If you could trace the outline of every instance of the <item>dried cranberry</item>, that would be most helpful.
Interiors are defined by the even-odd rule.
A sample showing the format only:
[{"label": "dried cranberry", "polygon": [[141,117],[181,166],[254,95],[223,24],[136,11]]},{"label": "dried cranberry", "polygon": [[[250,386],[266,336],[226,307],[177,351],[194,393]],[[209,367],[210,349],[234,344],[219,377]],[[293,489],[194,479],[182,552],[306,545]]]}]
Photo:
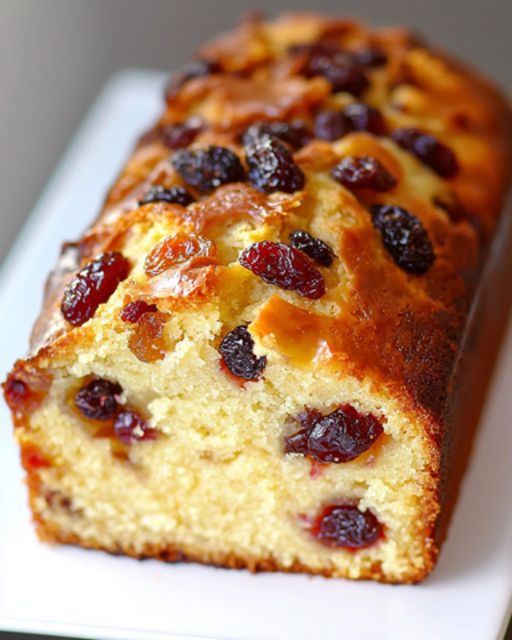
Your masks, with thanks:
[{"label": "dried cranberry", "polygon": [[107,301],[117,288],[120,282],[128,277],[130,269],[129,261],[121,254],[116,252],[109,252],[101,255],[84,267],[68,285],[65,290],[61,307],[62,314],[67,321],[74,326],[80,326],[93,317],[98,307]]},{"label": "dried cranberry", "polygon": [[452,178],[458,171],[458,163],[455,155],[452,150],[438,140],[434,136],[427,134],[416,128],[402,128],[395,130],[392,134],[392,138],[398,145],[414,154],[415,156],[439,175],[444,178]]},{"label": "dried cranberry", "polygon": [[365,74],[364,69],[354,58],[331,43],[317,43],[313,45],[306,45],[297,49],[299,53],[306,54],[307,58],[300,72],[309,77],[322,75],[331,83],[333,92],[347,92],[359,96],[369,86],[369,82]]},{"label": "dried cranberry", "polygon": [[270,241],[264,241],[255,243],[243,251],[239,258],[240,264],[268,283],[289,290],[295,291],[305,298],[317,299],[323,296],[325,292],[325,282],[321,273],[316,269],[311,261],[300,251],[283,243],[278,243]]},{"label": "dried cranberry", "polygon": [[299,149],[310,141],[311,134],[306,124],[300,120],[294,120],[290,122],[281,121],[267,122],[258,122],[250,126],[243,134],[242,141],[245,146],[254,143],[255,140],[265,134],[279,138],[283,142],[288,144],[295,149]]},{"label": "dried cranberry", "polygon": [[370,448],[383,431],[382,425],[378,418],[370,414],[362,414],[349,404],[341,406],[330,414],[324,416],[316,410],[307,410],[302,414],[298,418],[302,428],[285,439],[285,453],[298,453],[323,463],[345,463],[355,459]]},{"label": "dried cranberry", "polygon": [[149,427],[139,414],[133,411],[127,410],[119,413],[116,418],[114,424],[114,431],[117,438],[125,444],[129,445],[136,441],[151,440],[156,438],[156,430]]},{"label": "dried cranberry", "polygon": [[356,506],[349,504],[335,504],[327,507],[318,514],[311,528],[311,534],[321,543],[330,547],[343,548],[355,550],[369,547],[376,543],[383,535],[383,527],[377,518],[370,510],[362,511]]},{"label": "dried cranberry", "polygon": [[165,93],[166,100],[172,100],[177,94],[182,86],[191,79],[208,76],[222,71],[221,65],[215,61],[202,58],[198,58],[188,62],[181,71],[172,76],[166,88]]},{"label": "dried cranberry", "polygon": [[201,236],[180,232],[175,235],[166,237],[153,248],[146,258],[144,266],[146,274],[150,277],[154,277],[172,267],[182,263],[193,257],[200,256],[200,257],[211,256],[215,254],[215,248],[212,242]]},{"label": "dried cranberry", "polygon": [[351,103],[343,108],[343,113],[350,123],[352,130],[357,131],[366,131],[378,135],[384,135],[387,131],[387,127],[383,117],[379,110],[364,103]]},{"label": "dried cranberry", "polygon": [[198,118],[191,118],[183,122],[172,125],[164,125],[161,130],[162,140],[167,147],[174,150],[183,148],[189,146],[195,139],[202,130],[204,126],[204,122]]},{"label": "dried cranberry", "polygon": [[347,156],[340,161],[331,171],[331,177],[344,186],[350,189],[358,188],[369,189],[380,192],[389,190],[396,186],[397,181],[377,159],[372,157],[367,156],[357,157]]},{"label": "dried cranberry", "polygon": [[122,309],[120,316],[123,322],[131,323],[134,324],[138,322],[143,314],[157,311],[157,306],[154,304],[150,304],[143,300],[136,300],[129,303]]},{"label": "dried cranberry", "polygon": [[171,160],[175,169],[186,182],[200,191],[206,193],[224,184],[245,180],[245,172],[237,155],[227,148],[218,146],[210,146],[205,149],[184,150],[176,153]]},{"label": "dried cranberry", "polygon": [[325,243],[317,238],[314,237],[304,230],[296,230],[290,234],[289,239],[292,246],[306,254],[316,262],[322,266],[326,267],[330,267],[334,259],[335,255],[331,248]]},{"label": "dried cranberry", "polygon": [[193,202],[194,202],[194,198],[187,189],[181,186],[174,186],[168,189],[159,185],[151,188],[146,194],[139,204],[142,205],[157,202],[163,202],[175,204],[179,204],[183,206],[187,206]]},{"label": "dried cranberry", "polygon": [[223,339],[219,347],[219,351],[222,357],[222,362],[233,375],[245,380],[254,381],[259,380],[267,364],[267,360],[266,356],[257,357],[254,353],[254,341],[250,333],[245,325],[241,325],[229,332]]},{"label": "dried cranberry", "polygon": [[382,50],[376,47],[370,47],[351,52],[353,59],[363,66],[376,67],[384,66],[387,62],[387,56]]},{"label": "dried cranberry", "polygon": [[345,116],[342,111],[336,110],[327,110],[322,112],[321,112],[316,116],[314,126],[314,132],[316,137],[323,140],[333,141],[348,134],[352,131],[352,126],[349,120]]},{"label": "dried cranberry", "polygon": [[427,232],[419,219],[404,209],[397,206],[379,205],[374,205],[370,208],[373,225],[380,231],[384,245],[394,260],[402,269],[415,274],[423,274],[430,269],[435,259],[433,248]]},{"label": "dried cranberry", "polygon": [[247,161],[249,168],[249,179],[256,188],[267,193],[278,191],[290,193],[304,188],[305,178],[303,172],[296,164],[288,148],[277,138],[265,134],[252,140],[245,148]]},{"label": "dried cranberry", "polygon": [[122,393],[122,389],[120,385],[105,379],[95,379],[80,389],[75,397],[75,405],[82,415],[91,419],[104,421],[113,418],[117,411],[119,404],[119,397]]}]

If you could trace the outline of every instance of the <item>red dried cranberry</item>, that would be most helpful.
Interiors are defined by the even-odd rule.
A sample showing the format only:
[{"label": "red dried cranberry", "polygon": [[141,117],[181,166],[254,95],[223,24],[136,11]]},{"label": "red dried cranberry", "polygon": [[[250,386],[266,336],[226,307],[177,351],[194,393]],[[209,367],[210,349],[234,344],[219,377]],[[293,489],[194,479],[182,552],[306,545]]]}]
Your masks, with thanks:
[{"label": "red dried cranberry", "polygon": [[114,424],[114,431],[117,438],[125,444],[129,445],[134,442],[146,440],[153,440],[156,436],[156,430],[149,427],[139,414],[133,411],[127,410],[119,413],[116,418]]},{"label": "red dried cranberry", "polygon": [[348,105],[343,109],[343,113],[350,123],[353,131],[366,131],[378,135],[384,135],[387,131],[386,124],[382,115],[377,109],[364,103],[353,103]]},{"label": "red dried cranberry", "polygon": [[189,146],[195,139],[202,130],[204,126],[204,122],[198,118],[191,118],[183,122],[172,125],[164,125],[161,130],[162,140],[167,147],[174,150],[183,148]]},{"label": "red dried cranberry", "polygon": [[304,75],[311,77],[319,75],[324,77],[331,83],[333,92],[347,92],[359,96],[369,86],[369,82],[365,74],[364,69],[354,58],[331,43],[320,42],[312,45],[304,45],[295,49],[302,55],[306,54],[307,58],[301,70]]},{"label": "red dried cranberry", "polygon": [[378,541],[383,535],[383,527],[377,518],[370,510],[362,511],[356,506],[349,504],[335,504],[327,507],[318,514],[311,528],[311,534],[320,542],[326,546],[356,550],[370,547]]},{"label": "red dried cranberry", "polygon": [[323,463],[345,463],[355,459],[368,450],[382,433],[383,429],[381,422],[371,414],[360,414],[352,405],[345,404],[329,414],[324,416],[318,411],[309,409],[299,415],[298,419],[302,428],[285,439],[285,453],[298,453]]},{"label": "red dried cranberry", "polygon": [[266,356],[257,357],[254,353],[254,341],[250,333],[245,325],[241,325],[229,332],[223,339],[219,347],[219,351],[222,357],[222,362],[233,375],[245,380],[254,381],[260,379],[267,363]]},{"label": "red dried cranberry", "polygon": [[75,397],[75,405],[82,415],[90,419],[105,421],[113,418],[117,411],[119,404],[119,397],[122,393],[122,389],[120,385],[105,379],[95,379],[80,389]]},{"label": "red dried cranberry", "polygon": [[206,193],[224,184],[245,181],[245,172],[237,155],[225,147],[210,146],[205,149],[184,150],[176,153],[171,160],[175,169],[186,182],[200,191]]},{"label": "red dried cranberry", "polygon": [[120,316],[122,321],[125,322],[134,324],[138,322],[143,314],[157,311],[157,306],[154,304],[150,304],[143,300],[136,300],[129,303],[122,309]]},{"label": "red dried cranberry", "polygon": [[277,191],[292,193],[304,187],[305,179],[303,172],[296,164],[288,148],[278,138],[264,134],[251,141],[245,148],[247,161],[249,168],[249,179],[254,186],[263,192],[270,193]]},{"label": "red dried cranberry", "polygon": [[172,76],[166,88],[165,93],[166,100],[170,101],[176,96],[182,86],[191,79],[208,76],[222,71],[221,65],[215,61],[202,58],[197,58],[187,63],[181,71]]},{"label": "red dried cranberry", "polygon": [[322,274],[316,269],[311,261],[300,251],[283,243],[278,243],[270,241],[264,241],[255,243],[243,251],[239,259],[240,264],[268,283],[289,290],[295,291],[305,298],[317,299],[323,296],[325,292],[325,282]]},{"label": "red dried cranberry", "polygon": [[289,239],[292,246],[306,254],[318,264],[325,267],[330,267],[335,257],[335,255],[331,248],[325,243],[317,238],[314,237],[304,230],[296,230],[290,234]]},{"label": "red dried cranberry", "polygon": [[300,120],[294,120],[290,122],[281,121],[269,122],[258,122],[250,126],[244,133],[242,140],[244,147],[254,143],[256,139],[265,134],[279,138],[283,142],[288,143],[293,149],[298,149],[308,143],[311,137],[311,134],[306,124]]},{"label": "red dried cranberry", "polygon": [[327,110],[322,112],[321,112],[316,116],[314,126],[314,132],[316,137],[323,140],[333,141],[348,134],[352,131],[352,126],[350,122],[340,110]]},{"label": "red dried cranberry", "polygon": [[415,274],[423,274],[430,269],[435,259],[433,248],[427,232],[418,218],[399,206],[379,205],[374,205],[370,208],[373,225],[380,231],[384,245],[394,260],[402,269]]},{"label": "red dried cranberry", "polygon": [[331,171],[331,177],[344,186],[350,189],[359,188],[372,190],[381,192],[389,190],[396,186],[397,181],[377,159],[369,156],[357,157],[347,156],[340,161]]},{"label": "red dried cranberry", "polygon": [[174,186],[168,189],[158,185],[151,188],[139,203],[141,205],[157,202],[164,202],[174,204],[179,204],[183,206],[187,206],[193,202],[194,202],[194,198],[187,189],[181,186]]},{"label": "red dried cranberry", "polygon": [[452,178],[458,171],[458,163],[455,155],[452,150],[438,140],[433,136],[415,128],[402,128],[395,130],[392,134],[393,140],[400,146],[410,152],[439,175],[444,178]]},{"label": "red dried cranberry", "polygon": [[387,62],[387,57],[385,53],[380,49],[376,47],[369,47],[361,50],[351,52],[352,57],[360,64],[364,66],[373,67],[377,67],[384,66]]},{"label": "red dried cranberry", "polygon": [[84,267],[68,285],[65,290],[61,307],[62,314],[67,321],[74,326],[80,326],[93,317],[99,306],[107,301],[117,288],[120,282],[128,277],[130,269],[129,261],[121,254],[116,252],[109,252],[101,255]]}]

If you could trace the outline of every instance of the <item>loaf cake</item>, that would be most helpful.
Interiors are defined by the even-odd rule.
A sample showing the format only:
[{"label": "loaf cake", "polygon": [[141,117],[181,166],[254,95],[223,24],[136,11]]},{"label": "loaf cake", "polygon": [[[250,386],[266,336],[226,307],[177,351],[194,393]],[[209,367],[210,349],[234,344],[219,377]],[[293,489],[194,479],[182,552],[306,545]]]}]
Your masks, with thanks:
[{"label": "loaf cake", "polygon": [[[67,243],[47,286],[43,311],[34,328],[30,355],[16,363],[2,388],[13,417],[39,538],[141,558],[196,562],[257,571],[288,571],[408,584],[422,580],[435,564],[454,505],[487,375],[478,359],[490,351],[495,329],[482,321],[481,278],[507,233],[502,212],[510,180],[511,114],[506,100],[484,79],[402,28],[371,29],[353,22],[297,13],[269,22],[251,16],[231,33],[202,48],[166,85],[164,115],[141,139],[109,194],[99,218],[78,242]],[[490,315],[504,318],[503,289]]]}]

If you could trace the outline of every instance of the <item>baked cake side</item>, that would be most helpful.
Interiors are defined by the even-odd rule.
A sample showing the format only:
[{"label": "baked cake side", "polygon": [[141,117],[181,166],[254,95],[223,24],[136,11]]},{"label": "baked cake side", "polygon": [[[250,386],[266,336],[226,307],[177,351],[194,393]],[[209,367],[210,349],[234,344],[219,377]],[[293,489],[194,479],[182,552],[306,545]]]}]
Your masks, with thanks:
[{"label": "baked cake side", "polygon": [[458,447],[467,417],[454,409],[462,393],[457,375],[471,348],[467,339],[472,301],[494,240],[510,179],[511,115],[505,100],[478,75],[428,47],[404,29],[371,30],[352,22],[298,14],[267,22],[254,18],[205,48],[168,84],[163,118],[141,140],[109,195],[100,217],[79,242],[65,244],[60,262],[48,282],[44,309],[34,329],[31,355],[15,365],[4,386],[27,476],[32,511],[40,538],[140,557],[195,561],[256,570],[282,570],[403,583],[422,580],[435,565],[469,447]]}]

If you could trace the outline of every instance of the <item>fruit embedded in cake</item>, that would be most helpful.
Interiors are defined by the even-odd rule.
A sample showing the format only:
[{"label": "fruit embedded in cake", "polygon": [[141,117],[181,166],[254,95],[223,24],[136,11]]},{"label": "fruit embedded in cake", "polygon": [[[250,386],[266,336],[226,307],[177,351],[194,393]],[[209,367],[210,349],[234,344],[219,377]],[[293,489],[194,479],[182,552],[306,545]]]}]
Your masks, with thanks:
[{"label": "fruit embedded in cake", "polygon": [[450,516],[484,386],[469,379],[464,397],[457,382],[479,368],[480,354],[489,347],[487,334],[467,342],[476,283],[489,255],[495,260],[506,243],[496,228],[509,181],[512,117],[506,103],[487,83],[424,45],[404,30],[372,30],[352,22],[300,14],[268,22],[254,18],[229,36],[205,46],[167,85],[163,115],[141,140],[109,195],[101,215],[81,240],[68,246],[49,282],[44,310],[34,330],[31,356],[15,365],[3,387],[19,440],[35,523],[42,539],[130,555],[262,570],[279,570],[398,583],[418,583],[434,568]]}]

